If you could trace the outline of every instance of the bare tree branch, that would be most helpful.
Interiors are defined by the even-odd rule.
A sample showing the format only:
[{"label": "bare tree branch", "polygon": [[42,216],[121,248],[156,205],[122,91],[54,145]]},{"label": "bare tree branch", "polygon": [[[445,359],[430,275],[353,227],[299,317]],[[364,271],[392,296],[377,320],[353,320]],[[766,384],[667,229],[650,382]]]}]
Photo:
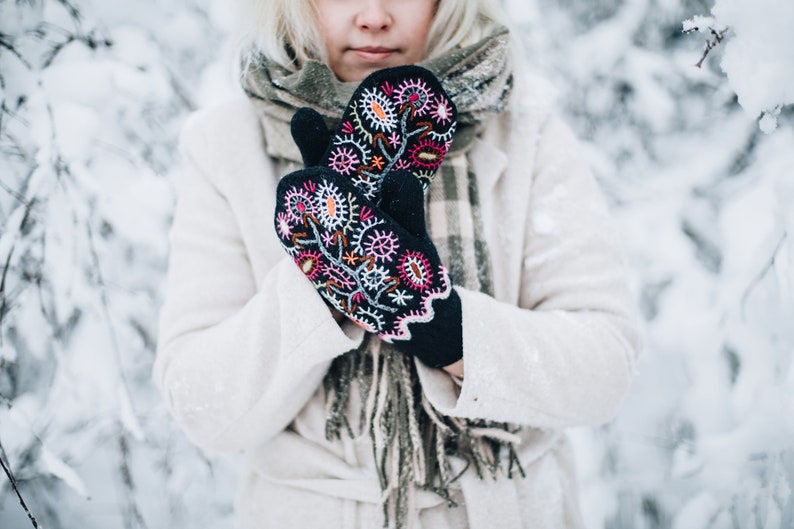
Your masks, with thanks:
[{"label": "bare tree branch", "polygon": [[[713,37],[713,39],[707,39],[703,53],[699,61],[694,65],[698,68],[701,68],[703,63],[712,49],[716,47],[725,38],[725,34],[729,31],[729,27],[718,31],[710,27],[709,29],[710,33]],[[684,33],[689,33],[697,31],[701,31],[699,27],[694,27],[684,30]]]},{"label": "bare tree branch", "polygon": [[13,40],[11,36],[4,33],[0,33],[0,48],[6,49],[10,52],[23,64],[29,69],[32,69],[32,66],[27,60],[16,48],[13,43]]},{"label": "bare tree branch", "polygon": [[1,441],[0,442],[0,464],[9,480],[14,491],[18,498],[21,505],[32,524],[34,528],[39,528],[38,524],[35,518],[32,514],[20,492],[13,474],[10,469],[10,461],[8,467],[5,462],[5,459],[7,459],[7,455]]},{"label": "bare tree branch", "polygon": [[788,232],[784,231],[776,245],[770,257],[762,268],[746,288],[741,299],[741,306],[742,318],[746,317],[746,304],[751,293],[766,275],[771,268],[775,265],[778,255],[783,247],[783,245],[787,238]]}]

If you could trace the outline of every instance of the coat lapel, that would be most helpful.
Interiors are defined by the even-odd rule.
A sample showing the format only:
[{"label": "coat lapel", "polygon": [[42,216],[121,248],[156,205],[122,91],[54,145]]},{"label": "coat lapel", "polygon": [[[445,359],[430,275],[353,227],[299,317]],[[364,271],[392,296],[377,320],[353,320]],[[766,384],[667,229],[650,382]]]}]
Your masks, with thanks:
[{"label": "coat lapel", "polygon": [[[505,143],[499,141],[495,134],[487,133],[475,140],[469,152],[469,157],[472,168],[476,176],[481,200],[490,195],[494,187],[507,168],[507,154],[504,148]],[[496,127],[485,127],[486,132]]]}]

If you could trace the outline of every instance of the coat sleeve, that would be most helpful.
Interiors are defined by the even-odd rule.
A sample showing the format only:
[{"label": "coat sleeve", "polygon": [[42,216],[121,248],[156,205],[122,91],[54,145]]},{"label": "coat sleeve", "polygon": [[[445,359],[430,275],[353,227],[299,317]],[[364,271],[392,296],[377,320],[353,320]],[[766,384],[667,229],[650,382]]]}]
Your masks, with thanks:
[{"label": "coat sleeve", "polygon": [[[256,282],[247,245],[241,233],[234,207],[213,180],[213,168],[206,161],[206,153],[213,148],[197,127],[186,127],[181,140],[183,170],[170,237],[171,245],[165,299],[161,310],[157,357],[152,374],[173,417],[194,443],[209,451],[242,450],[263,443],[286,427],[318,388],[332,358],[359,345],[363,333],[356,328],[340,328],[315,290],[286,255],[273,256],[271,268]],[[272,237],[273,223],[262,226],[261,237]]]},{"label": "coat sleeve", "polygon": [[487,419],[548,428],[601,424],[614,417],[632,381],[639,344],[632,299],[627,286],[627,278],[603,198],[589,170],[579,158],[577,142],[567,127],[558,120],[550,117],[539,137],[527,221],[523,235],[523,263],[517,304],[505,303],[486,295],[456,287],[462,300],[464,347],[464,378],[461,387],[443,372],[418,366],[427,397],[440,412],[454,416]]}]

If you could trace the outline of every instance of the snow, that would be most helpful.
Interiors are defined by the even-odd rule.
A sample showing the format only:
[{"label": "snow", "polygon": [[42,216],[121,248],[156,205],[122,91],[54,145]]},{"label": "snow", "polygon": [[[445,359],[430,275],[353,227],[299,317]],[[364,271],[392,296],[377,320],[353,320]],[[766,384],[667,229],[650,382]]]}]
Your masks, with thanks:
[{"label": "snow", "polygon": [[[756,3],[736,1],[733,7],[756,13],[713,48],[699,70],[693,66],[701,57],[709,26],[720,28],[727,23],[718,8],[708,15],[674,1],[645,6],[640,2],[613,2],[601,24],[591,25],[593,11],[577,4],[537,0],[541,19],[521,26],[533,62],[557,84],[568,120],[586,141],[586,153],[611,203],[627,256],[637,300],[645,320],[646,350],[634,385],[617,420],[596,435],[576,436],[581,492],[587,527],[790,527],[793,520],[782,506],[793,505],[790,437],[792,418],[791,354],[794,350],[792,279],[791,157],[794,150],[790,101],[780,95],[794,86],[792,65],[776,71],[775,90],[766,90],[768,80],[749,70],[739,71],[740,84],[730,75],[730,44],[761,38],[749,28],[791,26],[790,2]],[[773,68],[792,49],[790,32],[774,30],[753,58],[759,69]],[[753,110],[745,98],[733,99],[743,90],[767,98]],[[706,32],[672,36],[682,27],[697,27]],[[762,109],[771,113],[755,121]]]},{"label": "snow", "polygon": [[791,31],[791,23],[794,19],[794,3],[783,0],[758,0],[751,3],[738,0],[718,0],[712,10],[718,24],[730,27],[735,37],[727,42],[725,53],[721,65],[738,97],[740,103],[751,116],[757,116],[763,111],[770,111],[778,106],[794,103],[794,35]]},{"label": "snow", "polygon": [[683,32],[698,31],[708,35],[710,32],[709,28],[716,28],[717,24],[714,18],[705,16],[697,15],[683,22]]},{"label": "snow", "polygon": [[[616,421],[602,428],[573,430],[584,516],[588,529],[794,527],[794,362],[794,207],[794,32],[794,4],[789,0],[718,0],[706,3],[675,0],[533,1],[506,0],[512,24],[528,48],[527,60],[557,88],[538,82],[538,100],[556,96],[561,112],[577,133],[612,210],[643,322],[645,349],[636,380]],[[204,455],[189,443],[168,415],[150,381],[177,166],[176,134],[189,112],[240,93],[233,75],[232,9],[222,0],[189,0],[181,3],[45,0],[41,2],[0,2],[0,32],[16,53],[0,46],[0,223],[0,260],[4,268],[0,337],[0,455],[10,464],[32,513],[44,527],[233,527],[234,459]],[[0,480],[0,528],[31,526],[7,483]],[[729,30],[697,69],[706,40],[725,27]],[[554,231],[547,219],[535,218],[536,230]],[[566,189],[559,188],[554,199],[564,203]]]},{"label": "snow", "polygon": [[78,494],[86,499],[90,499],[84,483],[77,473],[62,460],[50,451],[45,448],[41,450],[41,463],[46,471],[63,481],[67,485],[73,489]]},{"label": "snow", "polygon": [[794,35],[790,30],[794,15],[794,3],[783,0],[760,0],[754,3],[742,0],[717,0],[711,10],[713,17],[699,16],[683,21],[684,31],[697,30],[711,38],[715,35],[710,32],[725,33],[726,39],[724,55],[721,61],[721,66],[741,105],[751,117],[763,116],[759,124],[763,132],[770,133],[777,127],[777,116],[782,106],[794,104]]}]

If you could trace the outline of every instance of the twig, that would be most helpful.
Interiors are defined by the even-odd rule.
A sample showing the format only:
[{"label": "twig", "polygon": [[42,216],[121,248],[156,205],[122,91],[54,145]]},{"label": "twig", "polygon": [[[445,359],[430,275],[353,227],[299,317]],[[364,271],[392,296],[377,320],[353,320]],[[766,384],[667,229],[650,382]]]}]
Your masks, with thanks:
[{"label": "twig", "polygon": [[750,295],[755,288],[766,275],[769,270],[776,264],[776,259],[786,240],[788,235],[788,231],[784,231],[774,249],[770,258],[746,288],[741,298],[741,304],[742,318],[746,317],[745,311],[747,302]]},{"label": "twig", "polygon": [[[6,464],[3,457],[0,455],[0,464],[9,480],[13,489],[17,496],[20,503],[32,524],[35,529],[39,528],[38,524],[35,518],[32,514],[22,496],[19,490],[15,479],[10,469]],[[5,451],[0,441],[0,452],[5,456]]]},{"label": "twig", "polygon": [[[713,39],[707,39],[703,53],[699,61],[694,65],[698,68],[701,68],[703,63],[712,49],[716,47],[724,39],[725,35],[729,30],[728,28],[718,31],[710,27],[709,29],[710,33],[713,37]],[[695,27],[684,30],[684,33],[690,33],[696,31],[700,31],[701,28]]]},{"label": "twig", "polygon": [[7,193],[23,206],[30,210],[33,202],[27,202],[24,196],[14,190],[8,186],[4,183],[0,181],[0,188]]},{"label": "twig", "polygon": [[123,432],[123,426],[121,426],[122,430],[119,436],[119,446],[121,454],[121,466],[120,468],[122,481],[127,488],[128,496],[128,503],[127,507],[129,510],[125,522],[126,526],[131,528],[137,526],[145,529],[148,527],[142,514],[139,509],[135,500],[135,494],[136,488],[133,480],[131,468],[129,462],[129,448],[126,437]]},{"label": "twig", "polygon": [[75,6],[71,4],[68,0],[57,0],[66,10],[75,23],[79,24],[81,20],[81,15],[79,9]]},{"label": "twig", "polygon": [[[6,303],[7,298],[5,289],[7,276],[9,270],[12,257],[15,249],[15,245],[12,245],[11,249],[10,249],[0,277],[0,326],[1,326],[7,312],[8,307]],[[0,331],[0,345],[3,345],[3,335]]]},{"label": "twig", "polygon": [[28,69],[32,69],[31,63],[27,61],[23,55],[18,51],[14,45],[12,36],[4,33],[0,33],[0,48],[5,48],[11,53]]}]

